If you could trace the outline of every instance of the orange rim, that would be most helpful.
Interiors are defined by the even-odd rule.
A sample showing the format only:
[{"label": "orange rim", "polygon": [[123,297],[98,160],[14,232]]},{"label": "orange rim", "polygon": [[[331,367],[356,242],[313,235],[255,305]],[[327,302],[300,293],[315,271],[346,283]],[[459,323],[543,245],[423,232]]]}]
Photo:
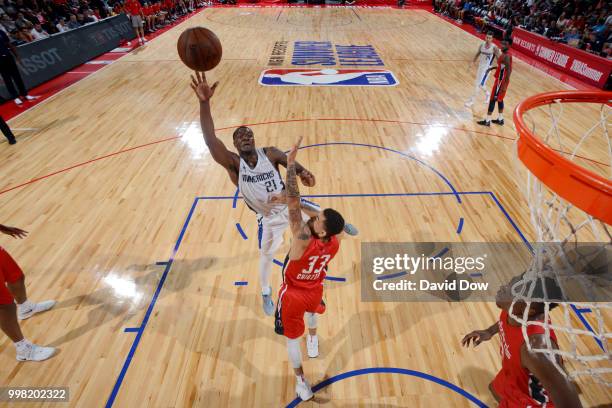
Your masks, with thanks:
[{"label": "orange rim", "polygon": [[531,109],[556,102],[567,103],[596,103],[611,106],[612,98],[612,92],[596,91],[561,91],[535,95],[524,100],[516,108],[514,112],[514,122],[519,135],[518,144],[518,156],[525,166],[543,183],[558,195],[592,216],[603,221],[608,225],[612,225],[612,185],[611,181],[584,168],[557,153],[531,132],[523,120],[524,113]]}]

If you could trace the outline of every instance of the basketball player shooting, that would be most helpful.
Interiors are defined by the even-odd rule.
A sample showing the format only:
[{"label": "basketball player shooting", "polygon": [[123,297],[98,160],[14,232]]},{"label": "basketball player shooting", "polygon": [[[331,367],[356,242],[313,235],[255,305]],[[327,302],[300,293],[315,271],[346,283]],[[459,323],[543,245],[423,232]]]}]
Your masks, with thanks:
[{"label": "basketball player shooting", "polygon": [[292,235],[291,247],[283,268],[284,281],[280,289],[275,318],[275,332],[287,337],[288,356],[296,377],[296,393],[304,401],[312,398],[314,394],[304,376],[299,339],[305,331],[304,316],[308,319],[309,334],[307,338],[307,347],[308,357],[318,357],[317,316],[325,311],[323,300],[323,281],[326,275],[328,263],[333,259],[339,248],[339,241],[337,235],[343,231],[345,222],[342,216],[335,210],[328,208],[304,222],[300,205],[300,195],[297,180],[297,164],[295,160],[301,140],[301,137],[289,153],[287,160],[287,198],[290,228]]},{"label": "basketball player shooting", "polygon": [[[511,287],[521,279],[520,275],[500,288],[496,297],[496,304],[502,310],[498,321],[485,330],[476,330],[466,335],[461,342],[463,346],[469,347],[470,342],[475,346],[489,340],[496,334],[500,335],[500,351],[502,359],[502,368],[488,387],[501,408],[523,407],[578,408],[582,406],[574,386],[563,373],[558,370],[545,354],[531,351],[526,344],[522,331],[522,325],[510,316],[513,298],[511,292]],[[531,349],[545,349],[548,341],[558,350],[557,339],[553,329],[547,335],[543,326],[534,323],[526,328]],[[552,278],[539,279],[532,296],[543,298],[545,293],[551,298],[562,298],[561,289]],[[530,302],[527,320],[542,323],[544,319],[544,302]],[[525,302],[516,301],[512,310],[515,316],[522,316],[527,306]],[[559,305],[557,303],[549,303],[550,311]],[[563,366],[560,357],[556,357],[560,366]]]},{"label": "basketball player shooting", "polygon": [[[192,78],[191,86],[200,102],[200,118],[204,139],[214,160],[226,169],[231,180],[240,190],[248,207],[257,213],[261,230],[259,270],[264,314],[271,316],[274,312],[274,305],[271,295],[270,276],[274,255],[283,242],[283,234],[289,224],[289,216],[286,202],[278,197],[284,196],[285,186],[279,172],[279,165],[287,167],[287,155],[276,147],[256,148],[253,131],[245,126],[238,127],[233,134],[233,143],[238,153],[230,152],[221,140],[216,136],[209,102],[218,85],[218,81],[209,87],[204,73],[197,72]],[[315,176],[299,163],[295,163],[296,173],[304,185],[310,187],[315,185]],[[320,207],[301,201],[302,210],[307,214],[306,219],[318,213]],[[352,225],[346,224],[346,232],[351,235],[356,235],[357,231]]]},{"label": "basketball player shooting", "polygon": [[478,67],[474,85],[474,89],[472,94],[465,104],[466,107],[471,107],[481,91],[486,93],[485,101],[488,101],[490,97],[490,93],[486,88],[486,83],[489,76],[489,69],[495,57],[499,54],[499,50],[493,43],[493,34],[490,30],[485,37],[485,41],[479,45],[477,52],[470,66],[473,66],[478,60]]},{"label": "basketball player shooting", "polygon": [[[499,56],[497,66],[489,68],[488,71],[495,70],[495,81],[489,102],[489,105],[486,119],[477,122],[479,125],[490,126],[491,122],[500,125],[504,125],[503,113],[504,105],[503,101],[509,84],[512,70],[512,57],[509,53],[509,48],[511,44],[511,40],[505,40],[501,42],[502,48],[502,54]],[[491,120],[495,105],[497,101],[499,115],[497,120]]]}]

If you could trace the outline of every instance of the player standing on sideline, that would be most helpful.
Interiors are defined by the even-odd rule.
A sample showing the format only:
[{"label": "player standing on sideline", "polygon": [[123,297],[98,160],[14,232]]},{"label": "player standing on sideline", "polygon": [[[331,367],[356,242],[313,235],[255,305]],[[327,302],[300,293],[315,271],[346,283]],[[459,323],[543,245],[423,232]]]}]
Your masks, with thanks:
[{"label": "player standing on sideline", "polygon": [[[209,86],[204,73],[197,73],[192,78],[191,86],[200,102],[200,119],[204,140],[214,160],[226,169],[231,180],[240,190],[248,207],[258,214],[261,231],[259,269],[264,313],[271,316],[274,312],[274,304],[272,300],[269,278],[275,253],[283,242],[283,234],[289,224],[288,204],[275,201],[286,189],[278,170],[279,165],[287,167],[287,155],[276,147],[256,148],[252,130],[245,126],[238,127],[233,134],[233,143],[238,153],[230,152],[223,143],[215,134],[213,121],[210,108],[210,100],[219,82]],[[315,176],[298,163],[296,163],[297,174],[303,185],[310,187],[315,185]],[[302,208],[310,215],[318,213],[319,209],[302,202]],[[347,234],[356,235],[358,231],[347,223]]]},{"label": "player standing on sideline", "polygon": [[[488,71],[496,69],[495,76],[495,81],[489,103],[489,105],[486,119],[476,122],[480,125],[489,126],[491,122],[500,125],[504,125],[503,113],[504,105],[503,99],[504,99],[509,83],[512,70],[512,57],[509,53],[509,48],[511,43],[511,39],[506,39],[501,42],[502,48],[502,53],[498,59],[498,63],[496,67],[489,68]],[[497,120],[491,120],[491,116],[494,110],[496,101],[498,104],[499,115]]]},{"label": "player standing on sideline", "polygon": [[145,37],[144,30],[144,23],[143,19],[144,17],[141,4],[140,4],[139,0],[126,0],[124,7],[127,12],[130,16],[131,21],[137,37],[140,44],[144,45],[147,41]]},{"label": "player standing on sideline", "polygon": [[[20,268],[10,255],[0,246],[0,328],[14,343],[16,350],[16,360],[21,361],[41,361],[50,358],[55,352],[55,348],[38,346],[25,339],[21,331],[18,321],[26,319],[37,313],[51,309],[57,303],[52,300],[37,303],[33,303],[27,299],[24,275]],[[0,232],[16,238],[22,238],[26,236],[27,232],[17,228],[0,225]]]},{"label": "player standing on sideline", "polygon": [[[463,346],[469,347],[471,340],[475,347],[499,333],[501,342],[500,349],[502,360],[502,368],[488,387],[501,408],[526,407],[569,408],[578,408],[582,406],[574,385],[555,366],[546,354],[530,351],[523,335],[522,325],[509,316],[513,298],[511,292],[512,286],[520,280],[520,275],[500,288],[496,297],[496,304],[502,310],[498,321],[485,330],[476,330],[466,335],[461,342]],[[558,348],[556,336],[551,328],[548,337],[543,326],[534,323],[526,328],[531,348],[538,349],[547,349],[546,345],[549,340],[554,348]],[[544,298],[546,294],[549,298],[562,299],[561,289],[552,278],[539,279],[531,296],[535,298]],[[531,302],[527,320],[543,323],[545,306],[543,302]],[[525,302],[515,302],[513,310],[513,315],[522,316],[526,307]],[[554,309],[559,304],[549,303],[549,310]],[[563,362],[558,356],[557,362],[562,366]]]},{"label": "player standing on sideline", "polygon": [[293,367],[297,382],[296,393],[304,401],[314,397],[309,384],[305,379],[302,365],[299,339],[305,331],[304,316],[307,315],[309,330],[307,345],[308,356],[313,358],[318,356],[318,339],[316,333],[317,322],[316,313],[322,314],[325,310],[323,299],[323,283],[329,262],[339,250],[339,241],[336,235],[343,232],[345,222],[342,216],[335,210],[328,208],[304,223],[300,204],[300,197],[296,174],[297,166],[295,160],[302,137],[287,155],[287,197],[290,229],[293,237],[283,270],[284,280],[280,289],[275,318],[275,332],[286,337],[290,363]]},{"label": "player standing on sideline", "polygon": [[489,101],[490,94],[486,87],[486,82],[488,78],[489,69],[495,57],[499,54],[499,50],[493,43],[493,34],[490,30],[485,37],[485,42],[481,43],[473,60],[469,67],[473,67],[477,60],[479,60],[478,68],[475,80],[473,93],[472,94],[465,104],[466,107],[471,107],[481,90],[486,93],[485,101]]}]

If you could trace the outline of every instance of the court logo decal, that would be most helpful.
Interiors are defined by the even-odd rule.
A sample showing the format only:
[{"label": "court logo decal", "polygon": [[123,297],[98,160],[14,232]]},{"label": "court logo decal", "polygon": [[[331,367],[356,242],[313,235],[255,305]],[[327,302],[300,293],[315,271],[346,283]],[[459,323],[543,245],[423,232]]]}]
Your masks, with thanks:
[{"label": "court logo decal", "polygon": [[373,45],[346,45],[334,44],[328,41],[296,41],[291,43],[287,41],[276,41],[272,49],[268,62],[268,66],[279,67],[285,64],[286,59],[292,66],[315,66],[319,65],[326,66],[355,67],[381,67],[385,65],[381,57],[378,53]]},{"label": "court logo decal", "polygon": [[262,72],[259,80],[259,84],[265,86],[394,86],[398,84],[397,79],[391,71],[378,69],[273,69],[269,69]]}]

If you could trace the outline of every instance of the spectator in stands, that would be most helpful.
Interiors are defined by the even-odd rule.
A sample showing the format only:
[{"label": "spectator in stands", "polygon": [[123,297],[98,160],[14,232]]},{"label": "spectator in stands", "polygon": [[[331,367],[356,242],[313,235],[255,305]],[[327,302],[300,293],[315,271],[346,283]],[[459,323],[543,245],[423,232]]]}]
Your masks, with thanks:
[{"label": "spectator in stands", "polygon": [[44,39],[49,37],[49,34],[44,30],[43,29],[40,23],[37,24],[36,23],[30,32],[30,33],[33,38],[34,41]]},{"label": "spectator in stands", "polygon": [[24,14],[20,12],[20,13],[17,14],[17,17],[15,21],[15,24],[18,30],[24,29],[24,28],[29,30],[33,27],[33,23],[26,19],[25,20]]},{"label": "spectator in stands", "polygon": [[13,35],[14,38],[18,44],[28,43],[34,41],[34,39],[31,34],[29,29],[25,27],[22,28],[17,30]]},{"label": "spectator in stands", "polygon": [[81,26],[77,20],[77,16],[74,14],[70,14],[69,21],[67,24],[68,29],[72,30],[77,28]]},{"label": "spectator in stands", "polygon": [[58,32],[65,32],[70,30],[70,28],[66,25],[64,16],[63,18],[62,16],[61,18],[59,18],[57,25],[56,23],[56,28]]},{"label": "spectator in stands", "polygon": [[473,5],[471,1],[470,0],[466,0],[463,5],[463,7],[459,13],[459,23],[462,24],[465,19],[470,15],[470,10],[472,9]]},{"label": "spectator in stands", "polygon": [[603,50],[604,46],[604,40],[600,39],[595,31],[591,31],[586,41],[584,41],[582,48],[589,52],[597,54],[601,54]]},{"label": "spectator in stands", "polygon": [[565,36],[564,34],[563,41],[565,42],[569,45],[575,47],[577,47],[580,41],[581,37],[580,33],[578,33],[578,29],[576,27],[572,27],[570,30],[566,31]]},{"label": "spectator in stands", "polygon": [[98,21],[98,18],[96,17],[91,9],[88,9],[84,11],[84,20],[85,24],[87,24],[94,23]]},{"label": "spectator in stands", "polygon": [[557,20],[556,25],[556,27],[562,32],[563,32],[567,24],[569,24],[570,20],[566,18],[566,13],[564,12],[563,11]]}]

